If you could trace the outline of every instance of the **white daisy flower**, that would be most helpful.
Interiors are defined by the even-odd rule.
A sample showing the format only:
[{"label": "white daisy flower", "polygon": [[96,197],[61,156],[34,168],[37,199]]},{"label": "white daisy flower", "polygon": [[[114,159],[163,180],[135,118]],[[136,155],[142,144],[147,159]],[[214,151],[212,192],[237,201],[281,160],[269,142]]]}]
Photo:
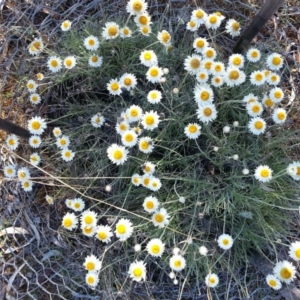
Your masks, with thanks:
[{"label": "white daisy flower", "polygon": [[254,176],[258,181],[263,182],[269,182],[272,178],[272,172],[273,172],[269,166],[265,165],[259,165],[255,170]]},{"label": "white daisy flower", "polygon": [[276,264],[273,270],[274,275],[281,281],[286,283],[289,284],[294,280],[296,273],[296,269],[293,264],[285,260],[283,261],[281,261]]},{"label": "white daisy flower", "polygon": [[201,69],[205,69],[209,74],[212,74],[213,64],[214,66],[214,61],[210,59],[203,59],[201,62]]},{"label": "white daisy flower", "polygon": [[261,53],[258,49],[254,48],[251,48],[247,51],[246,56],[248,60],[249,61],[255,63],[253,62],[257,62],[259,61],[261,57]]},{"label": "white daisy flower", "polygon": [[214,98],[214,94],[212,89],[211,89],[209,85],[196,85],[195,89],[194,90],[194,99],[198,105],[207,104],[212,102]]},{"label": "white daisy flower", "polygon": [[263,105],[268,108],[273,108],[275,106],[275,102],[266,94],[265,94],[262,100]]},{"label": "white daisy flower", "polygon": [[78,219],[74,213],[66,213],[63,218],[62,221],[62,226],[67,229],[69,230],[73,230],[73,229],[77,228],[78,223]]},{"label": "white daisy flower", "polygon": [[112,239],[113,234],[110,227],[107,225],[98,225],[96,229],[96,238],[106,244],[110,242],[111,242],[111,237]]},{"label": "white daisy flower", "polygon": [[61,156],[63,160],[67,162],[72,161],[75,155],[75,153],[71,150],[66,148],[61,151]]},{"label": "white daisy flower", "polygon": [[72,23],[68,20],[64,20],[66,21],[63,21],[61,25],[61,29],[62,31],[66,31],[70,30],[71,26]]},{"label": "white daisy flower", "polygon": [[132,15],[134,15],[141,14],[147,10],[148,4],[143,0],[131,0],[127,3],[126,10],[126,11]]},{"label": "white daisy flower", "polygon": [[277,53],[272,53],[272,54],[268,56],[266,60],[268,68],[273,71],[279,70],[283,65],[283,59],[281,55]]},{"label": "white daisy flower", "polygon": [[244,97],[242,101],[247,105],[249,104],[258,102],[258,97],[256,96],[252,93],[249,94],[245,96]]},{"label": "white daisy flower", "polygon": [[205,279],[205,282],[208,287],[213,288],[217,286],[219,282],[219,277],[214,273],[210,274],[208,274]]},{"label": "white daisy flower", "polygon": [[92,126],[96,128],[100,128],[104,123],[105,122],[105,118],[103,117],[101,113],[98,113],[91,118],[91,122]]},{"label": "white daisy flower", "polygon": [[35,93],[31,93],[29,97],[30,102],[36,105],[40,103],[41,102],[41,98],[39,94]]},{"label": "white daisy flower", "polygon": [[87,226],[86,227],[83,223],[81,226],[82,233],[86,236],[91,237],[93,237],[96,233],[96,226],[91,226],[93,227]]},{"label": "white daisy flower", "polygon": [[284,93],[282,89],[277,87],[274,88],[269,91],[269,97],[276,103],[277,103],[281,102],[284,97]]},{"label": "white daisy flower", "polygon": [[92,35],[84,39],[84,45],[87,50],[89,50],[93,51],[97,50],[99,46],[99,42],[98,38]]},{"label": "white daisy flower", "polygon": [[44,75],[41,73],[37,73],[37,75],[36,76],[38,81],[42,81],[44,79]]},{"label": "white daisy flower", "polygon": [[266,129],[266,123],[263,118],[257,117],[253,117],[249,122],[247,126],[250,132],[254,134],[254,135],[258,135],[264,133]]},{"label": "white daisy flower", "polygon": [[38,87],[37,83],[33,80],[28,80],[27,84],[27,88],[30,93],[34,93],[37,89]]},{"label": "white daisy flower", "polygon": [[87,270],[89,272],[97,271],[101,271],[100,270],[102,266],[102,265],[101,261],[93,254],[86,257],[84,262],[83,265],[86,271]]},{"label": "white daisy flower", "polygon": [[209,59],[214,60],[216,58],[217,54],[216,50],[214,48],[210,47],[207,47],[202,50],[202,54],[204,59]]},{"label": "white daisy flower", "polygon": [[56,141],[56,146],[60,149],[64,149],[68,147],[70,143],[69,137],[65,135],[61,135],[63,136],[58,137]]},{"label": "white daisy flower", "polygon": [[149,188],[149,186],[150,182],[153,177],[153,175],[151,174],[143,174],[145,175],[141,176],[141,182],[142,186]]},{"label": "white daisy flower", "polygon": [[152,23],[151,20],[151,16],[145,11],[146,12],[136,15],[136,18],[135,16],[134,21],[138,27],[144,26],[148,26]]},{"label": "white daisy flower", "polygon": [[32,191],[33,182],[31,180],[27,179],[23,180],[21,182],[21,187],[22,187],[24,191],[28,192]]},{"label": "white daisy flower", "polygon": [[211,79],[211,84],[215,87],[219,87],[223,85],[224,84],[224,80],[222,76],[215,75],[217,76],[213,76]]},{"label": "white daisy flower", "polygon": [[130,130],[130,126],[128,122],[123,120],[124,121],[122,121],[118,123],[117,121],[116,128],[117,133],[122,135],[125,131]]},{"label": "white daisy flower", "polygon": [[273,118],[274,123],[279,124],[283,124],[285,121],[287,117],[287,113],[286,110],[285,110],[281,108],[278,108],[274,110],[272,116],[272,120]]},{"label": "white daisy flower", "polygon": [[128,116],[128,122],[130,123],[138,121],[142,118],[143,114],[143,112],[140,106],[135,105],[131,105],[126,111],[126,115]]},{"label": "white daisy flower", "polygon": [[148,92],[147,98],[148,102],[152,104],[156,104],[160,102],[162,98],[162,93],[160,91],[156,90],[152,90]]},{"label": "white daisy flower", "polygon": [[137,143],[137,135],[135,131],[133,130],[128,130],[123,133],[121,137],[122,144],[127,147],[132,147],[136,145]]},{"label": "white daisy flower", "polygon": [[55,137],[57,137],[61,136],[62,132],[60,128],[59,127],[55,127],[52,132]]},{"label": "white daisy flower", "polygon": [[118,37],[120,33],[120,29],[118,24],[114,22],[106,22],[102,32],[102,37],[107,40],[112,39],[114,39]]},{"label": "white daisy flower", "polygon": [[144,199],[143,206],[144,210],[149,213],[153,213],[158,210],[160,204],[157,198],[153,196],[149,196]]},{"label": "white daisy flower", "polygon": [[142,169],[145,174],[153,174],[155,171],[155,164],[152,163],[148,161],[146,162],[142,165]]},{"label": "white daisy flower", "polygon": [[247,112],[249,116],[254,117],[260,116],[263,112],[263,107],[261,103],[257,102],[252,102],[246,105]]},{"label": "white daisy flower", "polygon": [[203,70],[198,71],[196,75],[196,80],[200,83],[206,83],[208,81],[209,77],[209,72],[208,74],[207,70],[203,69]]},{"label": "white daisy flower", "polygon": [[7,147],[11,150],[16,150],[19,144],[19,140],[17,136],[13,134],[9,135],[8,135],[6,139],[6,143]]},{"label": "white daisy flower", "polygon": [[193,42],[193,47],[197,53],[202,53],[203,49],[204,49],[209,46],[209,44],[206,38],[203,38],[200,37],[196,38]]},{"label": "white daisy flower", "polygon": [[31,134],[40,135],[42,134],[47,127],[45,120],[38,116],[32,118],[28,121],[28,125],[27,127]]},{"label": "white daisy flower", "polygon": [[13,165],[7,165],[9,166],[5,166],[3,170],[4,174],[4,176],[8,178],[12,178],[16,176],[16,167]]},{"label": "white daisy flower", "polygon": [[192,19],[196,21],[198,25],[204,24],[205,20],[205,18],[207,15],[207,13],[203,10],[199,8],[196,8],[198,9],[192,11]]},{"label": "white daisy flower", "polygon": [[144,129],[153,131],[152,130],[158,127],[160,121],[159,116],[157,113],[152,110],[149,111],[151,112],[146,112],[142,115],[141,122],[142,126],[143,124]]},{"label": "white daisy flower", "polygon": [[54,200],[53,197],[52,197],[48,195],[46,195],[45,198],[46,202],[50,205],[53,205],[54,204]]},{"label": "white daisy flower", "polygon": [[186,265],[186,261],[184,257],[183,256],[179,254],[175,254],[170,258],[169,263],[170,268],[174,271],[180,271],[184,269]]},{"label": "white daisy flower", "polygon": [[121,218],[116,225],[116,229],[115,232],[117,239],[118,237],[120,241],[124,241],[126,240],[132,235],[133,231],[133,225],[131,221],[127,219]]},{"label": "white daisy flower", "polygon": [[165,249],[165,244],[158,238],[154,238],[149,241],[146,246],[147,251],[149,254],[150,255],[154,257],[161,257]]},{"label": "white daisy flower", "polygon": [[170,216],[165,208],[161,208],[155,212],[154,213],[152,216],[151,220],[152,220],[154,226],[161,228],[162,228],[168,225],[169,224],[169,220],[168,220]]},{"label": "white daisy flower", "polygon": [[197,117],[201,122],[206,123],[210,122],[215,120],[217,116],[217,112],[216,108],[214,104],[208,103],[209,104],[205,104],[199,105],[199,107],[197,110]]},{"label": "white daisy flower", "polygon": [[198,31],[196,30],[198,29],[200,24],[199,25],[195,19],[191,19],[191,21],[190,19],[186,25],[186,29],[192,32]]},{"label": "white daisy flower", "polygon": [[119,81],[123,88],[124,87],[128,91],[135,88],[137,84],[137,80],[134,74],[128,73],[126,73],[121,76],[120,81]]},{"label": "white daisy flower", "polygon": [[24,167],[20,168],[17,172],[17,176],[20,181],[27,180],[31,178],[29,170],[27,167]]},{"label": "white daisy flower", "polygon": [[85,203],[82,198],[74,198],[72,202],[72,207],[71,207],[74,211],[79,212],[83,211],[85,207]]},{"label": "white daisy flower", "polygon": [[158,60],[156,55],[154,51],[150,50],[145,50],[143,51],[142,51],[139,58],[142,64],[148,67],[150,67],[158,64]]},{"label": "white daisy flower", "polygon": [[171,36],[169,32],[165,30],[160,31],[162,32],[158,32],[157,39],[158,37],[159,42],[166,46],[170,45],[171,41]]},{"label": "white daisy flower", "polygon": [[[290,247],[289,248],[289,256],[296,261],[299,261],[300,259],[300,242],[298,241],[291,243]],[[300,172],[300,167],[299,170]]]},{"label": "white daisy flower", "polygon": [[154,148],[154,140],[153,142],[152,138],[148,137],[143,137],[139,139],[139,150],[144,153],[147,154],[152,152]]},{"label": "white daisy flower", "polygon": [[139,186],[141,183],[141,176],[138,174],[136,173],[132,175],[131,179],[131,183],[136,186]]},{"label": "white daisy flower", "polygon": [[91,288],[95,288],[98,285],[99,281],[99,277],[98,272],[88,272],[86,275],[85,280],[87,285],[91,287]]},{"label": "white daisy flower", "polygon": [[56,73],[60,71],[62,67],[62,61],[59,57],[55,56],[50,56],[47,62],[47,66],[49,70],[53,73]]},{"label": "white daisy flower", "polygon": [[142,261],[136,261],[132,263],[131,262],[128,273],[130,277],[133,280],[139,282],[143,280],[146,281],[146,264]]},{"label": "white daisy flower", "polygon": [[260,71],[255,71],[251,73],[250,78],[250,82],[254,85],[255,85],[259,86],[264,84],[266,80],[266,78],[264,72]]},{"label": "white daisy flower", "polygon": [[67,199],[66,198],[65,203],[67,207],[72,209],[72,205],[73,201],[72,199]]},{"label": "white daisy flower", "polygon": [[228,67],[226,72],[224,74],[224,78],[227,85],[231,87],[242,84],[246,79],[246,77],[245,73],[238,68],[234,67]]},{"label": "white daisy flower", "polygon": [[43,42],[41,38],[35,38],[30,44],[28,48],[29,53],[32,55],[38,55],[43,51],[44,47],[44,46]]},{"label": "white daisy flower", "polygon": [[161,187],[162,185],[160,179],[155,177],[152,177],[150,180],[148,188],[153,191],[158,191]]},{"label": "white daisy flower", "polygon": [[139,28],[139,31],[145,36],[149,36],[152,31],[150,26],[143,26]]},{"label": "white daisy flower", "polygon": [[39,165],[39,164],[41,160],[41,158],[38,153],[32,153],[30,156],[30,163],[35,166]]},{"label": "white daisy flower", "polygon": [[29,145],[33,148],[37,148],[41,146],[42,141],[40,137],[41,136],[33,135],[32,135],[29,140]]},{"label": "white daisy flower", "polygon": [[240,27],[240,23],[233,19],[229,19],[226,24],[225,28],[227,33],[231,35],[233,37],[239,36],[240,34],[241,29]]},{"label": "white daisy flower", "polygon": [[192,75],[196,75],[200,70],[201,66],[202,66],[201,63],[202,58],[200,56],[196,54],[192,54],[192,55],[187,57],[184,61],[184,69]]},{"label": "white daisy flower", "polygon": [[94,54],[90,56],[88,62],[89,66],[97,68],[95,67],[101,67],[103,63],[103,57],[101,56],[96,55],[98,54]]},{"label": "white daisy flower", "polygon": [[222,62],[216,61],[217,62],[213,62],[211,69],[211,74],[217,76],[222,76],[225,72],[225,66]]},{"label": "white daisy flower", "polygon": [[222,18],[216,14],[215,13],[213,14],[207,15],[205,18],[205,24],[208,29],[210,29],[210,28],[215,30],[220,27],[222,20]]},{"label": "white daisy flower", "polygon": [[266,280],[268,285],[275,290],[278,290],[282,288],[282,285],[280,281],[273,275],[270,274],[266,276]]},{"label": "white daisy flower", "polygon": [[227,234],[224,234],[220,235],[217,241],[219,247],[223,249],[223,250],[227,250],[231,248],[233,244],[233,240],[231,236]]},{"label": "white daisy flower", "polygon": [[243,68],[245,59],[244,58],[241,54],[232,54],[229,58],[228,64],[230,67]]},{"label": "white daisy flower", "polygon": [[288,165],[287,169],[287,173],[291,176],[292,176],[294,180],[300,180],[300,162],[296,162],[298,161],[294,162]]},{"label": "white daisy flower", "polygon": [[75,56],[69,56],[65,58],[63,62],[65,68],[68,69],[73,69],[71,68],[75,67],[76,63],[76,59]]},{"label": "white daisy flower", "polygon": [[118,145],[116,144],[112,144],[112,145],[108,147],[107,152],[108,158],[114,163],[118,165],[122,165],[127,159],[127,158],[129,151],[123,146]]},{"label": "white daisy flower", "polygon": [[107,84],[107,89],[111,95],[120,95],[122,93],[121,86],[121,85],[118,79],[111,79]]},{"label": "white daisy flower", "polygon": [[[98,214],[95,212],[90,210],[86,210],[81,214],[80,218],[81,222],[81,226],[83,227],[85,226],[89,228],[94,227],[96,226]],[[73,202],[72,204],[72,209],[73,207]]]},{"label": "white daisy flower", "polygon": [[132,30],[128,27],[126,26],[120,29],[120,36],[123,38],[131,37],[132,35]]},{"label": "white daisy flower", "polygon": [[266,78],[266,82],[271,85],[277,86],[279,83],[281,78],[280,77],[278,74],[271,72]]},{"label": "white daisy flower", "polygon": [[156,83],[160,82],[160,80],[163,75],[163,71],[160,67],[156,66],[151,66],[153,67],[150,67],[146,74],[146,79],[152,83]]},{"label": "white daisy flower", "polygon": [[184,132],[188,138],[192,139],[196,139],[200,136],[201,132],[201,126],[195,123],[191,123],[189,124],[185,127]]}]

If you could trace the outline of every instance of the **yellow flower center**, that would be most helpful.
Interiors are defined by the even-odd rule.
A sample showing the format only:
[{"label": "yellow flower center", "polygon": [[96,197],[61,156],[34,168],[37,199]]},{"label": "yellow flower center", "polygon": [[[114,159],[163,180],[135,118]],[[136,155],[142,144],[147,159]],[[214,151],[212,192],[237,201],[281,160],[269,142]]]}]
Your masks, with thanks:
[{"label": "yellow flower center", "polygon": [[146,16],[143,16],[139,17],[139,23],[143,25],[147,25],[148,23],[148,18]]},{"label": "yellow flower center", "polygon": [[238,31],[240,27],[240,24],[239,23],[235,21],[235,22],[232,23],[232,28],[234,31]]},{"label": "yellow flower center", "polygon": [[282,95],[281,91],[276,91],[274,94],[275,98],[279,99],[283,96]]},{"label": "yellow flower center", "polygon": [[273,106],[273,101],[269,98],[265,101],[265,105],[271,107]]},{"label": "yellow flower center", "polygon": [[88,42],[89,47],[90,46],[94,46],[95,44],[95,40],[93,39],[89,39]]},{"label": "yellow flower center", "polygon": [[123,29],[123,34],[126,35],[130,34],[129,33],[129,30],[126,28]]},{"label": "yellow flower center", "polygon": [[94,63],[96,63],[98,61],[98,57],[95,55],[91,57],[91,61]]},{"label": "yellow flower center", "polygon": [[69,27],[69,23],[66,21],[64,21],[62,25],[63,25],[64,28],[68,28]]},{"label": "yellow flower center", "polygon": [[144,150],[148,149],[149,145],[150,144],[146,141],[143,141],[140,145],[143,150]]},{"label": "yellow flower center", "polygon": [[124,124],[120,124],[120,130],[123,131],[127,129],[126,125]]},{"label": "yellow flower center", "polygon": [[66,145],[66,140],[65,139],[61,139],[60,142],[60,143],[62,146]]},{"label": "yellow flower center", "polygon": [[238,79],[240,75],[238,71],[236,70],[232,70],[229,74],[229,78],[232,80],[237,80]]},{"label": "yellow flower center", "polygon": [[206,56],[209,58],[213,57],[214,55],[214,51],[210,49],[206,52]]},{"label": "yellow flower center", "polygon": [[216,282],[216,281],[214,277],[210,277],[209,280],[210,283],[213,284]]},{"label": "yellow flower center", "polygon": [[270,280],[269,281],[269,285],[272,287],[276,287],[277,285],[277,284],[276,280],[272,279]]},{"label": "yellow flower center", "polygon": [[149,28],[146,26],[142,28],[142,33],[144,34],[148,34],[149,32]]},{"label": "yellow flower center", "polygon": [[217,72],[221,72],[222,70],[222,69],[221,65],[216,65],[215,68],[216,73]]},{"label": "yellow flower center", "polygon": [[217,21],[217,17],[213,15],[214,16],[210,16],[209,21],[211,24],[215,24]]},{"label": "yellow flower center", "polygon": [[292,276],[292,271],[289,269],[285,267],[286,268],[282,268],[280,271],[280,274],[282,278],[286,279],[290,279]]},{"label": "yellow flower center", "polygon": [[252,51],[251,54],[252,59],[253,58],[257,58],[258,56],[258,52],[256,51]]},{"label": "yellow flower center", "polygon": [[156,186],[158,185],[156,181],[154,181],[153,183],[152,181],[152,186],[154,187],[158,187]]},{"label": "yellow flower center", "polygon": [[33,139],[32,143],[33,141],[33,144],[38,144],[40,142],[36,139]]},{"label": "yellow flower center", "polygon": [[92,285],[93,283],[94,285],[95,280],[93,276],[89,276],[87,279],[88,284]]},{"label": "yellow flower center", "polygon": [[255,80],[260,81],[264,80],[263,79],[263,75],[260,73],[259,73],[255,75]]},{"label": "yellow flower center", "polygon": [[69,151],[67,151],[64,153],[65,157],[70,158],[71,156],[71,152]]},{"label": "yellow flower center", "polygon": [[117,150],[115,151],[114,151],[113,155],[114,159],[118,160],[122,159],[123,155],[123,152],[121,150]]},{"label": "yellow flower center", "polygon": [[255,128],[259,130],[263,128],[263,126],[264,126],[262,121],[256,121],[254,125]]},{"label": "yellow flower center", "polygon": [[88,262],[86,265],[86,269],[89,271],[91,271],[95,269],[95,265],[94,262]]},{"label": "yellow flower center", "polygon": [[149,115],[145,118],[145,123],[150,126],[151,124],[152,126],[155,122],[155,118],[153,116]]},{"label": "yellow flower center", "polygon": [[263,169],[262,171],[261,169],[260,175],[265,178],[268,177],[269,177],[270,173],[268,169]]},{"label": "yellow flower center", "polygon": [[113,37],[117,35],[118,34],[118,30],[117,27],[113,26],[112,26],[108,28],[108,35]]},{"label": "yellow flower center", "polygon": [[150,166],[145,166],[144,171],[145,172],[147,173],[151,171],[151,170]]},{"label": "yellow flower center", "polygon": [[[300,249],[297,249],[295,252],[296,257],[299,258],[300,258]],[[300,172],[300,168],[298,168],[299,170]],[[297,175],[298,175],[298,174],[297,173]],[[299,173],[299,175],[300,175],[300,174]]]},{"label": "yellow flower center", "polygon": [[220,83],[220,79],[221,78],[217,77],[213,80],[215,80],[215,83],[219,84]]},{"label": "yellow flower center", "polygon": [[41,49],[41,42],[39,41],[35,41],[33,44],[33,45],[35,49],[40,51]]},{"label": "yellow flower center", "polygon": [[205,44],[203,40],[199,40],[196,42],[196,46],[199,48],[203,48]]},{"label": "yellow flower center", "polygon": [[65,64],[69,67],[73,66],[72,65],[72,60],[71,59],[67,59],[65,62]]},{"label": "yellow flower center", "polygon": [[278,119],[280,120],[284,120],[286,116],[284,112],[279,112],[277,115]]},{"label": "yellow flower center", "polygon": [[207,76],[203,73],[200,73],[199,76],[200,79],[204,80],[206,77]]},{"label": "yellow flower center", "polygon": [[174,266],[177,268],[181,267],[181,261],[179,260],[175,260],[174,262]]},{"label": "yellow flower center", "polygon": [[[296,175],[300,176],[300,167],[297,167],[297,170]],[[298,249],[298,251],[299,251],[299,250]],[[299,252],[299,254],[300,254],[300,253]],[[299,256],[300,258],[300,255]]]},{"label": "yellow flower center", "polygon": [[204,67],[206,68],[204,69],[210,70],[212,66],[212,62],[206,62]]},{"label": "yellow flower center", "polygon": [[146,201],[146,205],[147,209],[153,209],[154,207],[154,203],[152,201],[148,201],[147,203]]},{"label": "yellow flower center", "polygon": [[100,123],[100,119],[101,118],[97,117],[96,116],[95,123]]},{"label": "yellow flower center", "polygon": [[139,182],[139,178],[134,178],[133,181],[134,183],[138,184]]},{"label": "yellow flower center", "polygon": [[28,83],[28,87],[29,89],[33,89],[34,88],[34,84],[32,83]]},{"label": "yellow flower center", "polygon": [[277,81],[277,77],[278,76],[275,75],[271,76],[271,80],[272,82],[276,82]]},{"label": "yellow flower center", "polygon": [[255,105],[252,107],[252,111],[255,113],[261,112],[260,111],[260,106],[259,105]]},{"label": "yellow flower center", "polygon": [[192,27],[192,28],[196,26],[196,23],[192,21],[189,22],[190,27]]},{"label": "yellow flower center", "polygon": [[133,118],[134,117],[138,116],[139,113],[137,109],[133,108],[132,110],[131,108],[130,114]]},{"label": "yellow flower center", "polygon": [[79,203],[75,203],[74,206],[77,210],[78,209],[81,207],[81,204]]},{"label": "yellow flower center", "polygon": [[161,38],[164,43],[168,43],[170,41],[171,37],[169,33],[168,32],[164,32],[161,36]]},{"label": "yellow flower center", "polygon": [[35,96],[32,96],[31,100],[34,102],[36,102],[38,100],[37,96],[33,95]]},{"label": "yellow flower center", "polygon": [[144,59],[147,60],[151,60],[152,56],[150,52],[145,52],[144,55]]},{"label": "yellow flower center", "polygon": [[160,248],[159,245],[153,245],[151,248],[151,252],[156,254],[160,252]]},{"label": "yellow flower center", "polygon": [[84,227],[83,231],[85,234],[89,234],[93,231],[93,227]]},{"label": "yellow flower center", "polygon": [[130,86],[132,84],[132,80],[129,78],[125,78],[124,83],[126,86]]},{"label": "yellow flower center", "polygon": [[15,145],[15,140],[13,139],[9,139],[8,142],[9,145],[11,146]]},{"label": "yellow flower center", "polygon": [[120,234],[122,234],[126,233],[126,226],[122,225],[124,224],[119,224],[116,229],[118,230],[116,231]]},{"label": "yellow flower center", "polygon": [[235,57],[233,60],[233,64],[237,66],[239,66],[240,65],[242,61],[240,57]]},{"label": "yellow flower center", "polygon": [[119,84],[115,82],[111,84],[111,88],[113,91],[117,91],[119,88]]},{"label": "yellow flower center", "polygon": [[206,108],[203,110],[203,114],[207,117],[211,116],[212,112],[212,109],[207,107],[208,108]]},{"label": "yellow flower center", "polygon": [[154,92],[150,94],[150,96],[152,99],[156,99],[157,98],[157,94],[158,93]]},{"label": "yellow flower center", "polygon": [[43,78],[43,74],[42,73],[38,73],[37,75],[37,79],[40,80],[44,79]]},{"label": "yellow flower center", "polygon": [[144,178],[143,180],[143,184],[146,186],[148,186],[150,182],[150,179],[148,178]]},{"label": "yellow flower center", "polygon": [[22,179],[26,178],[26,173],[22,171],[22,172],[19,173],[19,177]]},{"label": "yellow flower center", "polygon": [[64,227],[71,227],[72,225],[72,220],[67,218],[68,219],[64,219],[63,223]]},{"label": "yellow flower center", "polygon": [[91,216],[86,216],[84,220],[86,222],[84,223],[91,224],[93,221],[93,217]]},{"label": "yellow flower center", "polygon": [[59,65],[58,64],[57,60],[52,60],[50,63],[51,66],[55,68]]},{"label": "yellow flower center", "polygon": [[130,142],[134,141],[133,140],[133,135],[132,134],[128,134],[124,137],[125,141]]},{"label": "yellow flower center", "polygon": [[99,232],[98,235],[97,235],[100,240],[105,240],[107,238],[107,234],[104,232]]},{"label": "yellow flower center", "polygon": [[205,101],[209,99],[210,95],[209,92],[205,91],[203,91],[200,96],[201,100]]},{"label": "yellow flower center", "polygon": [[155,221],[158,223],[162,223],[164,221],[164,217],[161,213],[157,213],[156,215],[155,213]]},{"label": "yellow flower center", "polygon": [[8,169],[5,171],[9,174],[12,174],[13,172],[13,170],[12,169]]},{"label": "yellow flower center", "polygon": [[274,57],[272,60],[272,64],[276,66],[280,65],[281,61],[281,58],[279,57]]},{"label": "yellow flower center", "polygon": [[39,121],[35,121],[31,123],[33,124],[31,125],[34,130],[36,130],[40,129],[41,125]]},{"label": "yellow flower center", "polygon": [[192,69],[198,69],[200,66],[200,60],[197,58],[193,58],[192,60],[191,58],[190,65]]},{"label": "yellow flower center", "polygon": [[189,132],[191,133],[195,133],[197,130],[197,126],[193,125],[190,125],[189,128]]},{"label": "yellow flower center", "polygon": [[135,268],[133,271],[134,276],[136,277],[140,277],[142,274],[142,269],[140,268]]},{"label": "yellow flower center", "polygon": [[132,5],[133,10],[138,13],[139,13],[141,12],[143,7],[141,1],[134,1]]},{"label": "yellow flower center", "polygon": [[225,240],[224,238],[222,242],[225,246],[229,244],[229,240],[225,238]]},{"label": "yellow flower center", "polygon": [[25,182],[23,182],[23,186],[26,188],[30,187],[29,186],[29,182],[27,181]]},{"label": "yellow flower center", "polygon": [[153,78],[154,77],[158,76],[158,70],[156,69],[152,69],[150,70],[150,74]]},{"label": "yellow flower center", "polygon": [[199,19],[203,18],[204,14],[204,12],[200,10],[198,10],[195,15],[198,19]]}]

